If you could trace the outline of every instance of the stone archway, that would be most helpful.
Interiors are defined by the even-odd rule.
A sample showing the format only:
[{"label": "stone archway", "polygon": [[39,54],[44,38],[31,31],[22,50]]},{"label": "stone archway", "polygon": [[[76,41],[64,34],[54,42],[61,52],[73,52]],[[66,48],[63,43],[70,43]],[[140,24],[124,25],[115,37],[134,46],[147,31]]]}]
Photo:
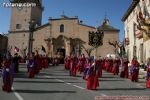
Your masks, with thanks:
[{"label": "stone archway", "polygon": [[54,38],[52,39],[53,45],[53,56],[56,56],[60,58],[60,63],[64,63],[64,58],[66,54],[66,51],[65,40],[64,36],[61,35],[56,38]]},{"label": "stone archway", "polygon": [[[70,38],[72,37],[69,38],[65,36],[61,35],[56,38],[54,38],[52,39],[53,43],[53,55],[63,56],[59,54],[61,54],[65,55],[76,54],[77,56],[81,54],[83,46],[85,43],[85,42],[78,38]],[[59,51],[61,52],[58,52]]]}]

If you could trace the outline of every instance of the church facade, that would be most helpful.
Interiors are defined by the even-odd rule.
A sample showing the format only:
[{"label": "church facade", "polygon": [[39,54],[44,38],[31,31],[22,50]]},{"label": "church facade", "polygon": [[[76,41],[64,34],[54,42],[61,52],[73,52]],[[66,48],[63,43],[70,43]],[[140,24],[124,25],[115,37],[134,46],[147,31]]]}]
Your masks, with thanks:
[{"label": "church facade", "polygon": [[[32,8],[12,8],[10,27],[8,38],[8,45],[11,49],[11,53],[12,55],[17,52],[14,50],[15,47],[19,48],[19,51],[17,51],[22,56],[28,53],[29,41],[29,33],[30,35],[29,28],[29,22],[33,20],[33,18],[36,24],[36,27],[33,33],[32,46],[32,50],[33,52],[37,50],[38,52],[42,54],[46,54],[50,57],[57,55],[64,57],[66,55],[70,55],[71,53],[75,53],[78,55],[82,53],[83,53],[88,56],[87,51],[88,51],[92,50],[91,55],[97,54],[95,55],[104,57],[108,54],[114,54],[114,49],[116,49],[107,43],[110,41],[118,41],[119,39],[119,29],[117,29],[111,26],[108,19],[106,17],[104,20],[102,24],[102,25],[97,28],[87,25],[83,24],[80,20],[79,22],[78,16],[70,17],[63,15],[59,18],[49,18],[47,23],[43,25],[41,25],[42,13],[42,8],[39,6]],[[93,32],[97,31],[97,29],[104,32],[103,44],[104,45],[97,48],[95,52],[92,48],[89,44],[89,32]]]}]

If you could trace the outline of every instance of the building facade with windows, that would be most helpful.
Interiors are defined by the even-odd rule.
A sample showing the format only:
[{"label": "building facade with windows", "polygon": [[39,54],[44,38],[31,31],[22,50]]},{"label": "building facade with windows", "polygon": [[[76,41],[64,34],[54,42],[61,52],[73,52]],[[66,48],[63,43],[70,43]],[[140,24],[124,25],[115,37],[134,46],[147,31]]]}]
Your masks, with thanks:
[{"label": "building facade with windows", "polygon": [[[86,54],[87,56],[87,50],[91,49],[92,47],[88,45],[89,39],[89,32],[90,32],[98,30],[94,27],[89,25],[84,24],[80,21],[79,20],[77,16],[71,17],[70,17],[63,15],[59,18],[54,18],[50,17],[47,23],[42,25],[41,24],[42,15],[42,11],[41,7],[37,6],[39,7],[29,8],[21,8],[23,9],[12,8],[10,27],[8,38],[8,45],[13,48],[16,47],[20,49],[19,54],[21,55],[26,54],[28,53],[29,35],[29,23],[32,19],[36,23],[36,27],[33,33],[33,37],[32,42],[33,40],[32,50],[33,52],[37,50],[40,53],[44,53],[42,49],[43,48],[44,48],[46,52],[50,57],[56,55],[56,54],[64,57],[65,55],[69,55],[74,52],[78,55],[82,53]],[[104,32],[103,46],[97,48],[96,53],[97,56],[105,56],[108,54],[114,54],[114,49],[113,47],[109,45],[108,41],[118,41],[119,39],[119,29],[117,29],[110,25],[109,20],[105,18],[103,24],[99,27],[97,28],[101,31],[105,31]],[[12,56],[15,52],[12,48],[11,52]],[[94,51],[90,54],[94,56]]]},{"label": "building facade with windows", "polygon": [[150,57],[150,1],[148,0],[133,0],[131,4],[125,13],[122,19],[123,23],[124,21],[125,38],[126,49],[127,55],[130,61],[131,61],[134,56],[136,56],[139,62],[146,62],[146,59]]}]

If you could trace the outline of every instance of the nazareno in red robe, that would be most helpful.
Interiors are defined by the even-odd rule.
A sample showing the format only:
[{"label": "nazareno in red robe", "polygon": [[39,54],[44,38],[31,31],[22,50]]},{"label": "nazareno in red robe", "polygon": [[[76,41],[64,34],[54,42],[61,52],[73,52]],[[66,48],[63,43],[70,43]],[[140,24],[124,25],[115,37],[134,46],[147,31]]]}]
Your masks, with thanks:
[{"label": "nazareno in red robe", "polygon": [[37,54],[34,59],[34,70],[35,74],[38,74],[42,68],[42,63],[41,62],[42,60],[39,54]]},{"label": "nazareno in red robe", "polygon": [[2,87],[3,91],[10,92],[11,92],[11,88],[13,83],[13,79],[14,75],[13,76],[14,72],[14,69],[12,64],[10,60],[5,59],[4,64],[2,71],[3,82],[3,86]]},{"label": "nazareno in red robe", "polygon": [[115,74],[118,75],[119,73],[119,68],[120,60],[119,59],[115,59],[113,63],[113,65],[112,72],[114,76]]},{"label": "nazareno in red robe", "polygon": [[71,57],[70,60],[70,76],[76,76],[77,68],[77,58],[75,57]]},{"label": "nazareno in red robe", "polygon": [[67,71],[69,68],[69,66],[70,62],[69,57],[66,56],[64,59],[64,67]]},{"label": "nazareno in red robe", "polygon": [[147,69],[147,78],[146,87],[149,88],[150,88],[150,64]]},{"label": "nazareno in red robe", "polygon": [[122,78],[128,78],[129,77],[128,66],[129,61],[127,59],[123,59],[122,64],[122,66],[120,76]]},{"label": "nazareno in red robe", "polygon": [[101,59],[97,60],[96,59],[96,64],[97,74],[98,78],[101,77],[102,77],[102,71],[103,68],[102,65],[103,67],[102,63],[103,64]]},{"label": "nazareno in red robe", "polygon": [[133,59],[131,63],[131,70],[130,68],[131,73],[130,80],[133,81],[137,82],[138,81],[139,69],[139,63],[137,62],[138,61]]},{"label": "nazareno in red robe", "polygon": [[48,60],[48,56],[47,56],[45,57],[44,58],[44,68],[48,68],[49,65]]},{"label": "nazareno in red robe", "polygon": [[88,71],[88,76],[89,74],[87,82],[87,89],[92,90],[96,90],[96,89],[99,85],[98,75],[97,77],[96,73],[94,69],[94,66],[91,66]]}]

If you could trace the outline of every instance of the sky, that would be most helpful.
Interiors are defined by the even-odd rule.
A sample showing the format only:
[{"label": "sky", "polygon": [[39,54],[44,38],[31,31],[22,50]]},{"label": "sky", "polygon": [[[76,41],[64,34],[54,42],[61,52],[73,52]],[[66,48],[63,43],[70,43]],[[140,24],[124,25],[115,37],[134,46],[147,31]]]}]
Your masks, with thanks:
[{"label": "sky", "polygon": [[[64,11],[64,15],[71,17],[74,16],[78,16],[79,20],[82,20],[84,24],[90,25],[93,26],[102,25],[102,23],[106,15],[110,22],[110,24],[116,28],[120,29],[120,31],[119,40],[122,41],[124,37],[124,25],[121,19],[128,8],[132,1],[133,0],[43,0],[44,12],[43,10],[42,20],[42,24],[47,23],[49,17],[56,18],[60,18],[60,15],[62,15]],[[4,3],[8,2],[8,0],[0,0],[0,33],[8,33],[10,22],[11,8],[7,8],[3,6],[3,2]]]}]

